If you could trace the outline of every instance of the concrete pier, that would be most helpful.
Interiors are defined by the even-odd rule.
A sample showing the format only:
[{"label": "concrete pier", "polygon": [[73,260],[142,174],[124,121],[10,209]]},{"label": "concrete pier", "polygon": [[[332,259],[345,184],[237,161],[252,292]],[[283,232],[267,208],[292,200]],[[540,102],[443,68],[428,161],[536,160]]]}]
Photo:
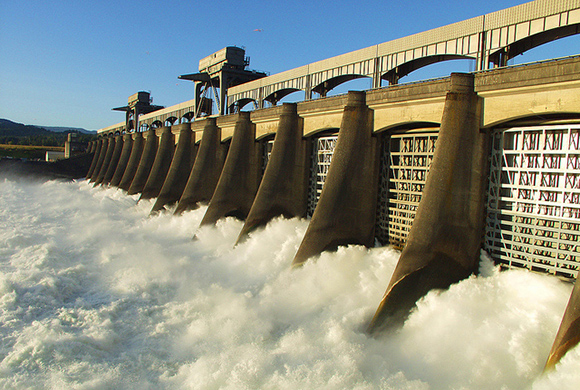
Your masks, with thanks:
[{"label": "concrete pier", "polygon": [[226,145],[221,143],[221,130],[217,127],[215,118],[209,118],[204,121],[206,121],[196,158],[187,183],[174,214],[179,214],[188,210],[195,209],[198,203],[209,203],[217,185],[224,163],[227,152]]},{"label": "concrete pier", "polygon": [[86,178],[90,180],[92,178],[93,174],[94,171],[100,156],[101,150],[103,143],[103,139],[98,139],[100,140],[95,141],[93,147],[93,151],[94,153],[90,168],[87,174]]},{"label": "concrete pier", "polygon": [[478,263],[485,221],[484,202],[487,176],[488,134],[480,130],[480,101],[474,90],[472,74],[451,74],[451,90],[447,95],[438,139],[436,144],[433,160],[420,203],[406,244],[388,286],[384,297],[369,327],[371,333],[379,332],[402,324],[417,300],[433,289],[444,289],[476,272]]},{"label": "concrete pier", "polygon": [[103,139],[102,140],[101,145],[98,156],[97,162],[95,166],[91,176],[90,183],[94,183],[96,181],[102,167],[107,151],[110,139],[112,138],[108,137]]},{"label": "concrete pier", "polygon": [[249,233],[257,228],[265,225],[273,218],[281,215],[287,218],[306,216],[308,189],[309,163],[307,149],[307,141],[302,138],[302,122],[298,116],[296,103],[284,103],[280,108],[280,118],[272,151],[257,194],[237,241],[241,242]]},{"label": "concrete pier", "polygon": [[166,178],[151,212],[154,213],[164,209],[164,206],[173,204],[179,200],[187,183],[191,171],[192,149],[195,149],[195,135],[191,132],[191,123],[185,123],[175,126],[179,129],[179,134],[178,143]]},{"label": "concrete pier", "polygon": [[378,147],[376,139],[372,134],[372,120],[373,112],[365,105],[365,92],[349,92],[347,104],[344,109],[341,125],[335,150],[323,190],[303,240],[293,261],[293,265],[301,264],[311,257],[328,250],[335,250],[339,245],[358,244],[373,247],[376,210],[379,161],[378,156]]},{"label": "concrete pier", "polygon": [[146,183],[141,194],[140,200],[153,198],[157,197],[167,176],[168,171],[172,161],[175,148],[175,142],[171,127],[168,126],[161,129],[162,132],[156,156]]},{"label": "concrete pier", "polygon": [[116,141],[116,137],[109,138],[103,161],[98,174],[94,182],[94,186],[100,185],[104,178],[110,164],[115,148]]},{"label": "concrete pier", "polygon": [[255,141],[255,127],[250,121],[250,112],[244,112],[239,113],[229,151],[215,191],[212,197],[205,215],[200,225],[215,224],[220,218],[231,216],[244,220],[248,215],[258,188],[261,175],[261,162],[259,158],[258,145]]},{"label": "concrete pier", "polygon": [[128,161],[130,157],[133,145],[133,141],[132,134],[128,133],[123,135],[123,148],[116,168],[110,183],[111,186],[118,187],[127,166]]},{"label": "concrete pier", "polygon": [[138,168],[132,181],[128,191],[129,195],[137,194],[142,192],[151,171],[156,156],[159,143],[159,140],[154,129],[147,132],[146,142],[140,159]]},{"label": "concrete pier", "polygon": [[132,145],[131,152],[127,165],[120,182],[118,186],[123,190],[128,191],[135,176],[142,156],[145,142],[142,133],[139,132],[135,133]]},{"label": "concrete pier", "polygon": [[103,178],[102,185],[108,185],[112,179],[116,170],[123,148],[124,141],[122,135],[117,135],[115,138],[115,147],[112,154],[107,171]]},{"label": "concrete pier", "polygon": [[580,341],[580,284],[576,281],[574,288],[552,347],[545,367],[545,371],[552,370],[555,366],[566,353],[569,350],[576,346]]}]

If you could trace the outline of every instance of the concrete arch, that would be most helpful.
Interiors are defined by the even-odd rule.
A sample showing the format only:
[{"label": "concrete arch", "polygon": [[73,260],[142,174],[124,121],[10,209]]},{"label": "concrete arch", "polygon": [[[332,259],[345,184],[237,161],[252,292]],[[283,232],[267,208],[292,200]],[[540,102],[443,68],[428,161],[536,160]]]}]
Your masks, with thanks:
[{"label": "concrete arch", "polygon": [[301,89],[295,88],[285,88],[276,91],[267,96],[264,100],[269,102],[273,105],[275,106],[278,102],[288,95],[289,95],[295,92],[301,91]]},{"label": "concrete arch", "polygon": [[276,134],[275,132],[270,132],[259,135],[256,139],[256,141],[261,141],[266,142],[274,139]]},{"label": "concrete arch", "polygon": [[553,41],[574,35],[580,34],[580,24],[573,24],[551,29],[527,36],[495,51],[489,55],[489,60],[497,66],[507,66],[507,61],[527,51]]},{"label": "concrete arch", "polygon": [[153,122],[150,127],[152,129],[156,129],[162,127],[163,127],[163,125],[162,121],[158,120],[157,120]]},{"label": "concrete arch", "polygon": [[251,103],[257,104],[257,102],[255,99],[245,98],[246,99],[241,99],[234,102],[230,105],[230,112],[236,111],[233,109],[236,105],[237,107],[237,111],[241,111],[244,107]]},{"label": "concrete arch", "polygon": [[322,128],[314,130],[304,134],[305,139],[306,138],[315,138],[328,135],[337,134],[340,130],[340,128],[334,127],[324,127],[326,128]]},{"label": "concrete arch", "polygon": [[192,122],[195,116],[195,112],[189,111],[182,115],[182,116],[180,119],[180,123],[187,123]]},{"label": "concrete arch", "polygon": [[328,92],[333,89],[339,85],[352,80],[362,78],[369,78],[369,76],[361,74],[345,74],[329,78],[316,86],[311,90],[321,95],[321,97],[325,97]]},{"label": "concrete arch", "polygon": [[178,119],[178,118],[174,116],[169,116],[171,117],[166,118],[164,122],[165,122],[164,125],[167,126],[171,126],[175,124]]},{"label": "concrete arch", "polygon": [[422,57],[403,63],[385,73],[380,78],[387,81],[390,85],[397,84],[400,78],[406,76],[412,72],[421,68],[440,62],[461,59],[465,59],[476,60],[476,58],[472,56],[449,54],[440,54],[442,55],[437,55]]},{"label": "concrete arch", "polygon": [[418,129],[426,129],[431,128],[435,129],[440,127],[440,123],[433,122],[417,121],[410,121],[408,122],[398,123],[387,126],[374,131],[375,134],[384,134],[392,132],[406,131],[410,131]]},{"label": "concrete arch", "polygon": [[488,129],[500,127],[513,127],[537,125],[542,125],[564,121],[576,121],[580,122],[580,112],[549,112],[535,115],[525,114],[517,116],[507,117],[485,125],[484,129]]}]

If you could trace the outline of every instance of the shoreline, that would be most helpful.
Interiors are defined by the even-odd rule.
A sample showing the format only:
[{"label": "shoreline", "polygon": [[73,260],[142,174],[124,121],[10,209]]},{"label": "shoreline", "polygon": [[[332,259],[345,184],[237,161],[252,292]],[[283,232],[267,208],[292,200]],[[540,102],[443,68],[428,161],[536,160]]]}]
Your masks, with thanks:
[{"label": "shoreline", "polygon": [[52,162],[41,161],[2,157],[0,160],[0,171],[3,175],[7,173],[14,177],[23,178],[28,178],[61,179],[70,180],[79,179],[85,177],[89,169],[94,153],[86,153],[80,155],[74,156],[68,159],[59,160]]}]

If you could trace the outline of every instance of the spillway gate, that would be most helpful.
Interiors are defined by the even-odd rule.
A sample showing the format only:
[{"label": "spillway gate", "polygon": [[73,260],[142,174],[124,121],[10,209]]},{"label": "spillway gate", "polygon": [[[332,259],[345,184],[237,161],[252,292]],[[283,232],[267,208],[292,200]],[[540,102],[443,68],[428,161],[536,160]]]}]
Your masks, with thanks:
[{"label": "spillway gate", "polygon": [[580,257],[580,150],[580,125],[554,125],[550,126],[520,127],[495,130],[492,135],[493,144],[490,160],[490,175],[487,210],[487,224],[484,247],[494,259],[509,267],[519,267],[573,278],[577,276]]}]

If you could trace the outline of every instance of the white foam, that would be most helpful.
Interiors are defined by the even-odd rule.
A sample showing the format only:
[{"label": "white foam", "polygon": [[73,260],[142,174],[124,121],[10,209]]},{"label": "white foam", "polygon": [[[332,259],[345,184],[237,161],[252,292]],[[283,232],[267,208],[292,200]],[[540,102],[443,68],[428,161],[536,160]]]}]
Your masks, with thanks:
[{"label": "white foam", "polygon": [[138,201],[119,190],[95,188],[85,182],[20,182],[0,180],[0,388],[24,388],[233,389],[345,389],[519,389],[578,388],[580,355],[578,347],[566,355],[553,373],[540,375],[572,287],[554,278],[521,271],[500,272],[483,256],[480,275],[426,296],[401,330],[387,337],[371,339],[364,331],[384,292],[399,255],[394,249],[351,247],[325,254],[295,270],[289,267],[307,226],[307,221],[276,219],[238,246],[233,246],[242,223],[228,218],[215,226],[198,229],[205,207],[175,218],[170,211],[148,217],[153,201]]}]

